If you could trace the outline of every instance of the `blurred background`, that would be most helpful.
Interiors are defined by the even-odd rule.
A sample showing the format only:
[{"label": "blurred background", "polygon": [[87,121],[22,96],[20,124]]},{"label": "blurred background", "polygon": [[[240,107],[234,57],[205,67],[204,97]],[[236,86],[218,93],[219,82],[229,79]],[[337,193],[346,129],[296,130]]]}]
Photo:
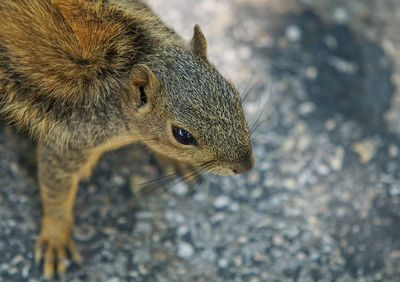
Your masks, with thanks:
[{"label": "blurred background", "polygon": [[[211,177],[192,189],[178,181],[144,194],[139,191],[137,184],[159,177],[163,170],[141,145],[133,145],[105,155],[101,160],[90,182],[81,184],[75,208],[76,224],[74,235],[85,261],[83,269],[72,268],[66,280],[73,281],[400,281],[400,206],[399,151],[400,129],[400,2],[396,0],[375,1],[371,0],[148,0],[150,4],[163,20],[187,40],[191,38],[194,24],[199,23],[208,41],[210,59],[224,75],[233,81],[245,98],[244,106],[252,132],[256,165],[250,173],[236,177]],[[39,271],[33,264],[33,245],[39,232],[40,201],[35,176],[34,152],[31,145],[2,123],[0,130],[0,281],[39,281]]]}]

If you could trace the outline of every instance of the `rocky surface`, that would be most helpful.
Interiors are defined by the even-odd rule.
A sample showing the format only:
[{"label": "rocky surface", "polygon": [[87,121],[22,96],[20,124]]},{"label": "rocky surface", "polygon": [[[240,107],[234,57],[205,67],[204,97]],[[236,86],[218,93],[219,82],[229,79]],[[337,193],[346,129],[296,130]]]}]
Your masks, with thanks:
[{"label": "rocky surface", "polygon": [[[400,181],[399,172],[400,108],[400,3],[396,0],[377,1],[347,0],[204,0],[170,1],[150,0],[151,4],[163,19],[187,39],[191,37],[193,25],[199,22],[208,40],[211,59],[226,76],[232,79],[245,96],[244,105],[252,130],[256,166],[250,173],[237,177],[210,177],[192,190],[178,181],[165,188],[153,188],[150,193],[141,193],[135,184],[159,176],[159,169],[148,152],[139,145],[133,145],[105,155],[101,160],[90,182],[81,184],[75,208],[76,224],[74,235],[85,261],[83,268],[72,267],[67,277],[69,281],[400,281]],[[2,123],[0,129],[0,281],[40,281],[40,272],[33,262],[32,249],[39,230],[40,202],[35,176],[33,146]]]}]

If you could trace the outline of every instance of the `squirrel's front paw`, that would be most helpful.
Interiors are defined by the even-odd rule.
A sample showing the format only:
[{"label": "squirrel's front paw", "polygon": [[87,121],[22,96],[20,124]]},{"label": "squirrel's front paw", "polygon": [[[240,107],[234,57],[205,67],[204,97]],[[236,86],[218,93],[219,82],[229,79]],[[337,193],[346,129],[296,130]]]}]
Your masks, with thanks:
[{"label": "squirrel's front paw", "polygon": [[42,233],[39,237],[35,246],[35,261],[39,264],[43,261],[43,274],[46,279],[50,279],[54,278],[56,273],[60,277],[65,276],[66,271],[71,259],[73,263],[80,265],[82,261],[82,259],[76,248],[75,244],[72,238],[70,237],[66,239],[55,239]]}]

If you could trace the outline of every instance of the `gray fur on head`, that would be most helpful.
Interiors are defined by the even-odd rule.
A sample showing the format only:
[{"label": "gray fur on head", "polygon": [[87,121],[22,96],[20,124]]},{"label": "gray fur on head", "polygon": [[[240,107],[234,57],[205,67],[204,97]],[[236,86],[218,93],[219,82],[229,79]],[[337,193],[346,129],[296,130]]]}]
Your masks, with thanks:
[{"label": "gray fur on head", "polygon": [[186,126],[212,153],[219,160],[228,162],[246,158],[251,152],[248,127],[246,123],[239,95],[233,85],[225,79],[221,75],[211,64],[182,47],[177,46],[169,49],[154,61],[158,62],[149,65],[161,83],[163,94],[166,98],[165,103],[165,110],[170,113],[172,119]]}]

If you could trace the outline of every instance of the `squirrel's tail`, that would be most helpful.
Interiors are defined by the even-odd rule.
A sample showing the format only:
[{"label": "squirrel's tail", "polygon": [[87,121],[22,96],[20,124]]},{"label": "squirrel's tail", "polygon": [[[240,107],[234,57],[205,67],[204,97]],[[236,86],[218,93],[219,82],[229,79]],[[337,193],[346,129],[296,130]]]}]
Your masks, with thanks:
[{"label": "squirrel's tail", "polygon": [[96,2],[89,2],[77,0],[0,0],[0,50],[5,50],[1,57],[3,66],[7,65],[8,72],[12,69],[17,70],[19,79],[25,79],[19,82],[34,86],[37,95],[50,96],[55,100],[64,103],[74,103],[89,99],[99,99],[103,91],[111,91],[110,87],[118,84],[118,76],[127,69],[128,61],[132,56],[132,43],[126,33],[122,20],[115,17],[124,18],[121,14],[111,8]]}]

